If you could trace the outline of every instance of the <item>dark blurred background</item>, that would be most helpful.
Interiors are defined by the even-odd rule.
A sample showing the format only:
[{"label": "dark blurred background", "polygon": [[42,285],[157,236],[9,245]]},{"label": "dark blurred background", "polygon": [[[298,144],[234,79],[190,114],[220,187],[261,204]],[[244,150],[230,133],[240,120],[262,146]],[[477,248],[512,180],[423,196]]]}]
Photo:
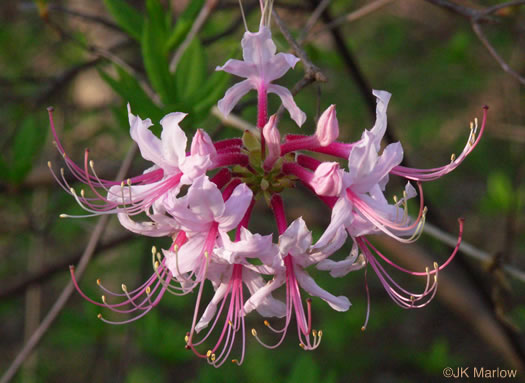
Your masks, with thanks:
[{"label": "dark blurred background", "polygon": [[[335,312],[319,299],[313,299],[314,326],[325,333],[318,350],[307,353],[298,347],[293,324],[286,342],[274,352],[261,347],[248,332],[254,326],[262,337],[271,341],[257,313],[247,317],[247,357],[242,367],[228,364],[217,370],[184,348],[184,336],[191,323],[195,296],[178,297],[166,295],[159,306],[144,318],[126,326],[112,326],[97,320],[98,309],[75,293],[12,381],[19,382],[434,382],[445,381],[442,372],[445,367],[517,368],[519,381],[525,376],[525,350],[522,333],[525,324],[524,283],[525,257],[524,215],[525,191],[525,79],[525,25],[525,8],[518,5],[482,13],[498,1],[322,1],[327,7],[304,41],[305,52],[327,77],[327,83],[314,83],[300,90],[295,101],[309,116],[300,133],[313,133],[317,112],[335,102],[343,140],[356,140],[373,125],[375,111],[369,88],[388,90],[393,94],[388,112],[390,139],[402,141],[407,164],[422,168],[440,166],[461,152],[469,133],[469,122],[482,116],[482,105],[490,106],[486,133],[478,147],[456,171],[437,181],[423,185],[429,209],[428,222],[455,239],[458,217],[465,217],[464,241],[469,245],[440,276],[437,298],[424,309],[405,311],[393,304],[370,269],[368,275],[371,298],[371,315],[367,331],[361,332],[367,310],[363,270],[337,280],[311,269],[318,283],[336,295],[347,295],[354,305],[345,313]],[[68,266],[78,262],[98,219],[59,219],[61,213],[75,214],[83,211],[53,180],[46,163],[51,160],[56,171],[62,165],[50,133],[46,107],[54,105],[56,122],[65,150],[80,164],[87,146],[101,178],[114,178],[131,144],[125,106],[128,101],[139,115],[157,122],[167,111],[191,112],[182,125],[189,132],[202,127],[215,138],[238,136],[240,130],[222,123],[213,113],[213,105],[236,79],[210,75],[230,57],[240,57],[240,41],[244,30],[237,1],[129,1],[131,16],[115,0],[9,1],[0,2],[0,337],[0,374],[5,372],[70,280]],[[98,298],[97,277],[116,290],[123,283],[139,286],[151,273],[150,246],[167,247],[170,240],[142,238],[125,231],[113,216],[106,228],[80,285],[92,298]],[[378,236],[372,239],[387,256],[404,266],[420,270],[436,261],[442,264],[453,248],[431,235],[424,234],[415,245],[403,246]],[[318,237],[329,220],[329,211],[300,188],[284,193],[290,220],[302,215]],[[178,65],[177,93],[163,87],[161,75],[204,4],[214,8]],[[299,38],[318,3],[313,1],[275,1],[275,8],[295,38]],[[264,204],[258,204],[251,229],[267,233],[274,231],[273,218]],[[255,95],[247,95],[235,112],[248,122],[255,121]],[[256,31],[260,17],[256,1],[243,1],[249,27]],[[278,82],[291,88],[303,77],[305,67],[300,64]],[[394,270],[391,276],[415,290],[424,288],[424,279],[407,278]],[[505,72],[483,43],[485,38],[515,74]],[[274,22],[272,28],[279,51],[288,51],[290,47]],[[150,165],[137,156],[128,174],[137,175]],[[279,127],[284,131],[299,133],[286,114]],[[405,185],[392,177],[389,194],[399,193]],[[154,102],[144,88],[154,90],[161,99]],[[278,109],[278,99],[270,98],[270,113]],[[153,35],[150,42],[143,36],[148,27]],[[156,42],[164,46],[160,53],[154,49]],[[344,16],[339,26],[332,22]]]}]

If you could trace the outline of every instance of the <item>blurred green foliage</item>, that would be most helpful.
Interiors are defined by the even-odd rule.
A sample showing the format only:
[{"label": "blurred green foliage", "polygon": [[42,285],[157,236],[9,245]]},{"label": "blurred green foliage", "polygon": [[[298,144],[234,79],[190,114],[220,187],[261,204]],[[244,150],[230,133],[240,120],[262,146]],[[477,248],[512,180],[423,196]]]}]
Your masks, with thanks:
[{"label": "blurred green foliage", "polygon": [[[218,138],[240,135],[238,131],[221,125],[209,112],[236,78],[213,69],[239,54],[242,23],[221,39],[220,35],[240,16],[237,7],[219,7],[180,58],[174,74],[170,72],[170,61],[187,36],[205,0],[195,0],[175,12],[175,2],[108,0],[89,3],[89,11],[115,23],[122,33],[60,12],[51,4],[75,8],[76,2],[37,1],[35,8],[10,2],[0,4],[0,87],[2,126],[0,141],[0,245],[1,251],[0,274],[6,286],[36,270],[29,264],[51,265],[83,249],[95,220],[58,220],[58,213],[82,214],[82,209],[54,183],[48,173],[47,160],[60,165],[50,137],[45,106],[55,104],[58,130],[71,157],[82,164],[85,146],[89,146],[104,178],[112,178],[130,142],[125,104],[130,103],[133,112],[156,123],[168,112],[181,111],[189,114],[182,126],[190,132],[202,127]],[[372,299],[370,322],[365,332],[361,331],[367,308],[363,273],[354,273],[343,279],[332,279],[324,273],[312,270],[320,285],[335,293],[349,296],[354,306],[346,313],[333,312],[323,301],[313,301],[314,326],[326,334],[318,350],[307,354],[298,347],[293,324],[286,342],[274,352],[261,347],[249,334],[253,326],[270,345],[275,340],[255,313],[247,318],[247,354],[242,368],[228,363],[217,371],[184,348],[184,337],[193,316],[194,296],[180,297],[166,296],[158,307],[141,320],[126,326],[110,326],[95,319],[100,310],[75,295],[42,343],[33,380],[20,373],[17,382],[321,382],[407,382],[440,381],[443,367],[459,365],[504,366],[500,354],[484,344],[479,335],[437,301],[423,310],[406,312],[393,305],[370,269],[367,278]],[[471,118],[481,115],[480,106],[490,104],[489,129],[482,142],[463,165],[445,179],[424,185],[425,197],[432,202],[431,220],[439,217],[452,232],[459,214],[466,217],[465,239],[493,254],[508,248],[505,260],[524,269],[525,261],[516,256],[525,251],[523,212],[525,198],[523,144],[518,135],[496,134],[510,124],[523,133],[524,91],[493,62],[463,19],[446,14],[426,3],[412,10],[396,4],[340,28],[346,42],[372,87],[394,93],[389,109],[393,130],[400,140],[411,163],[421,168],[441,165],[464,147]],[[329,35],[324,33],[304,47],[309,56],[329,77],[329,83],[304,89],[295,99],[309,117],[301,133],[314,132],[316,111],[336,102],[342,140],[356,139],[374,122]],[[97,277],[117,287],[123,282],[139,285],[151,274],[150,246],[166,246],[169,241],[140,239],[111,248],[92,262],[81,285],[88,295],[98,300]],[[57,277],[47,278],[40,287],[40,308],[23,308],[27,298],[20,292],[0,301],[1,330],[0,371],[4,371],[22,344],[26,315],[44,315],[69,278],[66,267]],[[80,102],[78,94],[90,93],[86,82],[76,82],[84,68],[67,77],[68,71],[93,58],[82,44],[104,45],[105,39],[115,40],[115,36],[129,43],[126,49],[116,52],[136,73],[116,63],[100,62],[85,69],[92,74],[87,83],[100,79],[111,89],[108,102],[92,104]],[[318,238],[330,212],[298,193],[286,195],[292,219],[302,214]],[[488,29],[491,41],[507,57],[518,57],[510,64],[519,65],[524,54],[516,48],[519,28]],[[525,324],[523,285],[512,283],[514,305],[509,308],[508,319],[522,329]],[[277,7],[295,33],[311,14],[300,6],[298,11]],[[422,245],[435,259],[443,259],[450,249],[423,236]],[[254,229],[269,232],[273,226],[271,214],[259,207]],[[364,2],[336,0],[329,6],[339,16],[357,8]],[[300,64],[279,83],[290,87],[302,77],[304,67]],[[516,217],[514,243],[504,243],[509,218]],[[253,97],[239,113],[249,122],[255,119]],[[64,35],[38,15],[45,11],[71,35]],[[248,26],[257,29],[259,17],[256,4],[248,13]],[[280,126],[283,132],[298,132],[285,113]],[[288,50],[288,44],[274,27],[278,51]],[[523,9],[504,21],[523,26]],[[109,237],[124,230],[114,221],[105,234]],[[132,169],[137,174],[150,165],[137,160]],[[109,90],[98,84],[95,90],[95,101]],[[269,99],[271,112],[279,107],[277,96]],[[494,288],[492,278],[483,274],[487,290]],[[150,88],[160,97],[153,99],[145,89]],[[208,287],[203,301],[210,299],[212,291]],[[240,350],[236,345],[231,357],[238,357]],[[388,192],[399,193],[401,183]],[[400,284],[414,283],[400,276]],[[341,258],[351,249],[342,249]]]}]

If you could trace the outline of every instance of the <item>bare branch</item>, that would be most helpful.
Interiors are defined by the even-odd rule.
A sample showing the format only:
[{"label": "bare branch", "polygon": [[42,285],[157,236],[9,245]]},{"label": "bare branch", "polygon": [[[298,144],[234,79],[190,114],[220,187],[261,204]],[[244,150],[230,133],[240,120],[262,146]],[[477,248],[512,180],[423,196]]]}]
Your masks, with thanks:
[{"label": "bare branch", "polygon": [[[29,340],[23,347],[2,377],[0,383],[6,383],[10,382],[17,372],[24,361],[27,359],[62,311],[75,289],[71,280],[64,289],[46,316],[40,324]],[[109,215],[103,215],[99,220],[90,238],[76,269],[76,279],[79,280],[82,276],[86,268],[94,253],[98,243],[102,235],[109,220]],[[137,151],[137,145],[133,143],[126,156],[117,175],[116,180],[120,180],[124,178]]]},{"label": "bare branch", "polygon": [[[475,247],[464,240],[463,240],[459,248],[462,253],[486,265],[493,263],[493,256],[487,252],[486,252]],[[450,246],[455,246],[457,241],[457,237],[450,234],[427,222],[425,222],[424,232],[436,239]],[[505,263],[501,268],[504,272],[522,282],[525,282],[525,272]]]},{"label": "bare branch", "polygon": [[510,67],[502,57],[501,57],[496,50],[488,40],[483,32],[479,23],[473,21],[471,25],[474,32],[478,38],[491,55],[498,63],[503,70],[504,71],[516,79],[523,85],[525,85],[525,77],[522,76]]},{"label": "bare branch", "polygon": [[175,73],[177,65],[187,48],[198,33],[201,30],[212,11],[217,4],[218,0],[207,0],[196,18],[189,32],[183,41],[175,52],[170,62],[169,69],[171,73]]},{"label": "bare branch", "polygon": [[371,13],[380,9],[385,6],[394,1],[395,0],[375,0],[348,14],[340,17],[327,24],[321,29],[310,36],[306,35],[304,41],[308,40],[314,37],[327,31],[337,27],[345,23],[350,23],[370,14]]}]

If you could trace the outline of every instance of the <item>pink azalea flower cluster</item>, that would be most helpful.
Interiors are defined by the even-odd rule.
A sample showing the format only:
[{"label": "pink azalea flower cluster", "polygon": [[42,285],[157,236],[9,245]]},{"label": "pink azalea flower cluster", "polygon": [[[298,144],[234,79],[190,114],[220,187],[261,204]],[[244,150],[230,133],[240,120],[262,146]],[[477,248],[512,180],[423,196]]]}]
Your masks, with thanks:
[{"label": "pink azalea flower cluster", "polygon": [[[277,328],[265,320],[266,327],[276,335],[276,341],[269,345],[263,342],[254,328],[251,332],[259,342],[269,348],[275,348],[283,342],[290,324],[294,317],[301,348],[311,351],[319,345],[323,333],[313,329],[310,298],[303,300],[302,290],[325,301],[336,311],[347,311],[351,304],[347,297],[334,295],[320,287],[306,271],[311,266],[338,278],[369,265],[374,271],[393,301],[404,308],[423,307],[435,296],[439,273],[453,258],[461,240],[463,225],[460,219],[458,244],[447,261],[421,272],[414,272],[398,266],[377,250],[367,237],[371,234],[383,233],[403,243],[414,242],[421,234],[426,212],[423,201],[421,183],[439,178],[455,169],[478,144],[486,122],[485,108],[479,135],[477,122],[473,125],[464,150],[447,165],[431,169],[418,169],[401,166],[404,150],[399,142],[380,148],[387,126],[387,108],[391,95],[384,91],[374,91],[377,101],[377,119],[372,129],[364,131],[360,140],[351,144],[338,141],[339,129],[335,106],[329,106],[319,118],[315,134],[311,136],[291,135],[281,138],[276,114],[268,118],[267,95],[272,92],[279,96],[293,121],[301,126],[307,117],[296,104],[289,90],[272,82],[280,78],[300,60],[295,55],[277,52],[269,27],[262,22],[257,33],[246,32],[242,40],[243,60],[228,60],[224,66],[216,68],[246,79],[230,87],[218,105],[223,114],[228,115],[242,96],[252,90],[257,92],[259,137],[246,132],[243,137],[214,142],[205,131],[197,129],[188,148],[188,138],[179,125],[186,115],[178,112],[167,114],[160,122],[163,131],[158,138],[149,128],[154,124],[133,114],[128,104],[131,138],[136,142],[143,158],[153,164],[143,174],[118,182],[100,179],[86,153],[83,166],[76,165],[65,153],[56,133],[50,109],[50,120],[57,147],[72,174],[89,188],[89,196],[82,190],[80,194],[67,183],[63,170],[59,176],[53,172],[59,184],[92,216],[115,213],[124,228],[141,235],[173,238],[169,249],[152,249],[153,273],[145,283],[132,291],[122,284],[122,292],[112,292],[97,281],[104,294],[100,303],[86,296],[76,282],[73,267],[70,272],[80,294],[94,304],[128,316],[126,320],[115,322],[98,315],[105,322],[115,324],[129,323],[147,314],[167,292],[177,295],[196,293],[196,304],[190,329],[185,337],[186,347],[215,366],[221,366],[228,358],[237,337],[242,343],[240,357],[232,362],[242,364],[245,353],[245,317],[254,310],[265,318],[284,318],[282,326]],[[331,211],[331,221],[316,243],[302,216],[288,223],[281,193],[299,182],[309,188]],[[274,215],[279,236],[255,234],[248,229],[255,200],[266,200]],[[416,293],[408,291],[395,282],[380,261],[408,274],[426,277],[426,286],[422,292]],[[416,183],[417,189],[408,182],[401,198],[389,203],[384,194],[390,175],[396,175]],[[353,244],[351,252],[345,259],[336,261],[332,257],[347,241]],[[407,201],[419,195],[419,211],[414,219],[407,214]],[[203,290],[208,280],[216,293],[202,311]],[[313,157],[316,152],[329,155],[340,161],[322,162]],[[284,302],[271,295],[283,286],[285,290]]]}]

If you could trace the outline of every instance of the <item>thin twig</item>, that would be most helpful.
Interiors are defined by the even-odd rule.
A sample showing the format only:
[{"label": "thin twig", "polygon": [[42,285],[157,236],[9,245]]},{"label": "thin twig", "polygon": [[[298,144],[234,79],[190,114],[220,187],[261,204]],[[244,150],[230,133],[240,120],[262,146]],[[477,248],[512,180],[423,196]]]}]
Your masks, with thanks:
[{"label": "thin twig", "polygon": [[[71,255],[62,258],[55,263],[48,265],[37,270],[22,276],[21,278],[6,280],[2,285],[0,292],[0,300],[6,298],[11,298],[27,290],[31,285],[44,282],[58,273],[64,270],[69,265],[78,263],[84,251],[79,251]],[[125,233],[109,240],[99,243],[96,248],[93,258],[103,253],[103,251],[111,249],[136,237],[131,232],[125,232]]]},{"label": "thin twig", "polygon": [[228,116],[224,116],[219,110],[217,106],[212,106],[211,113],[219,119],[225,125],[233,127],[242,131],[246,131],[247,130],[254,134],[254,135],[258,136],[260,135],[259,130],[254,126],[248,122],[237,116],[232,113],[231,112]]},{"label": "thin twig", "polygon": [[322,0],[313,12],[307,21],[297,41],[298,45],[302,45],[308,35],[321,16],[324,11],[329,5],[331,0]]},{"label": "thin twig", "polygon": [[59,12],[79,18],[80,18],[86,21],[98,24],[122,33],[123,31],[119,26],[108,20],[104,18],[97,15],[89,14],[76,10],[71,9],[63,6],[55,4],[51,4],[48,8],[49,10]]},{"label": "thin twig", "polygon": [[[478,261],[483,264],[489,264],[493,262],[493,256],[489,254],[489,253],[475,247],[464,240],[462,240],[459,250],[464,254]],[[426,221],[424,228],[424,232],[434,238],[450,246],[454,247],[457,242],[457,237],[450,234],[427,222]],[[501,265],[502,270],[511,276],[522,282],[525,282],[525,272],[510,265],[506,264]]]},{"label": "thin twig", "polygon": [[327,24],[321,29],[317,31],[313,34],[308,37],[309,33],[306,34],[303,41],[309,40],[323,33],[339,26],[345,23],[349,23],[357,20],[374,12],[394,1],[395,0],[378,0],[368,3],[360,8],[346,15],[342,16]]},{"label": "thin twig", "polygon": [[190,30],[183,41],[175,52],[170,62],[169,69],[171,73],[175,73],[177,65],[181,58],[184,53],[192,41],[204,25],[210,14],[217,4],[218,0],[207,0],[196,18]]},{"label": "thin twig", "polygon": [[305,68],[305,78],[309,78],[313,81],[326,82],[327,78],[318,67],[313,64],[305,52],[296,41],[295,41],[290,32],[274,8],[272,11],[272,14],[276,22],[279,27],[281,32],[287,41],[290,45],[295,54],[300,58]]},{"label": "thin twig", "polygon": [[[57,318],[71,296],[75,289],[71,280],[64,289],[46,316],[40,324],[29,340],[23,347],[2,377],[0,383],[6,383],[10,382],[26,358],[30,356],[32,352]],[[91,235],[87,245],[76,269],[75,277],[78,281],[82,276],[87,266],[93,255],[99,241],[109,220],[109,215],[103,215],[98,221]],[[126,175],[134,157],[137,151],[137,146],[134,142],[128,151],[115,180],[121,180]]]},{"label": "thin twig", "polygon": [[510,67],[502,57],[498,53],[496,50],[488,40],[483,32],[479,23],[473,21],[471,25],[474,32],[478,38],[490,54],[498,63],[502,69],[504,71],[519,81],[523,85],[525,85],[525,77],[522,76]]}]

